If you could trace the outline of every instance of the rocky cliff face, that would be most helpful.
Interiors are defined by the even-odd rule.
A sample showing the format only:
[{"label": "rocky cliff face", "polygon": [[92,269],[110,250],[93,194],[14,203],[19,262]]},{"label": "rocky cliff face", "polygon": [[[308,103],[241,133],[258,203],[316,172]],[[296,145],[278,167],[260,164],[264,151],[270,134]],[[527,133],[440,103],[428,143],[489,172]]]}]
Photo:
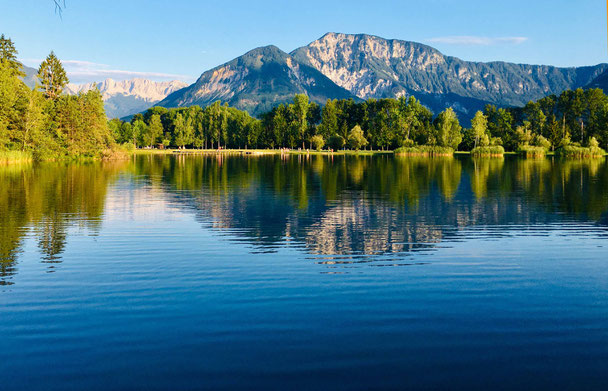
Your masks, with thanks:
[{"label": "rocky cliff face", "polygon": [[454,57],[445,56],[434,48],[418,43],[387,39],[363,34],[357,35],[330,33],[306,46],[291,52],[292,56],[300,62],[314,67],[333,81],[362,99],[373,98],[398,97],[404,95],[415,95],[433,109],[441,108],[447,103],[459,105],[462,112],[468,108],[486,102],[504,106],[518,106],[550,94],[557,94],[566,89],[583,87],[607,69],[607,64],[576,68],[561,68],[546,66],[514,64],[502,62],[481,63],[464,61]]},{"label": "rocky cliff face", "polygon": [[142,79],[135,79],[123,81],[116,81],[108,79],[103,82],[82,84],[81,85],[69,84],[66,89],[66,93],[76,94],[80,92],[85,92],[97,87],[101,93],[105,103],[106,114],[110,118],[119,118],[143,111],[157,103],[172,93],[187,86],[185,82],[177,81],[158,82]]},{"label": "rocky cliff face", "polygon": [[313,102],[324,103],[329,98],[345,98],[354,97],[351,93],[337,85],[315,68],[298,62],[293,57],[273,45],[255,49],[225,64],[203,73],[196,83],[172,94],[158,104],[167,107],[177,107],[195,105],[205,106],[219,100],[239,109],[246,110],[255,115],[271,109],[277,104],[287,102],[293,99],[294,94],[300,93],[307,94]]}]

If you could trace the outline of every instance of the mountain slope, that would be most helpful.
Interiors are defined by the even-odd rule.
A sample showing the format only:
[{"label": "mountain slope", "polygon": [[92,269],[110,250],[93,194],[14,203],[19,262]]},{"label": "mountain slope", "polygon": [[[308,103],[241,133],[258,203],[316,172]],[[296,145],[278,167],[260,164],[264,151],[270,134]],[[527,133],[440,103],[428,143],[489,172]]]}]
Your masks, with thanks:
[{"label": "mountain slope", "polygon": [[143,79],[135,79],[123,81],[116,81],[108,79],[100,83],[90,83],[78,85],[73,84],[69,84],[66,89],[66,93],[75,94],[81,92],[85,92],[95,88],[99,89],[105,102],[106,115],[110,118],[118,118],[143,111],[152,106],[166,97],[170,94],[187,86],[187,84],[180,81],[157,82]]},{"label": "mountain slope", "polygon": [[597,88],[601,89],[605,92],[603,93],[608,93],[608,71],[605,71],[605,72],[601,74],[591,81],[585,88]]},{"label": "mountain slope", "polygon": [[314,67],[336,83],[362,99],[373,98],[394,97],[413,94],[429,106],[442,106],[446,96],[452,96],[447,100],[457,102],[465,111],[472,101],[475,106],[485,102],[505,106],[518,106],[550,94],[557,94],[566,89],[583,87],[608,68],[608,63],[590,67],[568,68],[495,62],[485,63],[465,61],[444,55],[434,48],[418,43],[387,39],[363,34],[356,35],[329,33],[321,38],[291,53],[299,62]]},{"label": "mountain slope", "polygon": [[351,93],[337,85],[317,70],[309,66],[301,64],[288,54],[273,46],[267,46],[252,50],[244,55],[204,73],[200,77],[194,84],[170,95],[158,104],[167,107],[177,107],[195,105],[205,106],[219,100],[239,109],[246,110],[255,115],[269,110],[277,104],[291,101],[295,93],[306,93],[313,102],[324,103],[328,98],[337,99],[354,97]]},{"label": "mountain slope", "polygon": [[36,83],[38,80],[37,76],[38,72],[38,70],[30,67],[24,66],[22,66],[22,70],[25,74],[25,76],[22,80],[28,87],[33,89],[35,87]]}]

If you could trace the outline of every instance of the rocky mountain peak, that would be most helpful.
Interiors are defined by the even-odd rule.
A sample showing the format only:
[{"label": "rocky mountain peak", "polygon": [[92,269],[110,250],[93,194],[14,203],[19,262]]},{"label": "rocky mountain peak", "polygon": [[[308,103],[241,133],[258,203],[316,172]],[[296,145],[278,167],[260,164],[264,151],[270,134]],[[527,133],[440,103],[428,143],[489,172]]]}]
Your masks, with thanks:
[{"label": "rocky mountain peak", "polygon": [[97,88],[101,93],[105,103],[106,114],[111,118],[127,116],[145,110],[163,99],[172,93],[187,86],[187,84],[181,81],[166,81],[160,82],[139,78],[129,80],[117,81],[109,78],[101,82],[97,83],[75,84],[69,84],[66,89],[66,93],[75,94]]}]

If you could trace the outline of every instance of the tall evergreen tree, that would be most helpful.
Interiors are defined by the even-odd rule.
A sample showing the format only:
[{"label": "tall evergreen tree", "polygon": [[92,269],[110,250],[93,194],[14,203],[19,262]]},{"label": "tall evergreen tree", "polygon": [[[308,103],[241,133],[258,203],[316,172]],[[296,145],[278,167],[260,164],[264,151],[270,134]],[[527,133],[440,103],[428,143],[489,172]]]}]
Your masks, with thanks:
[{"label": "tall evergreen tree", "polygon": [[10,72],[14,75],[22,77],[26,75],[22,71],[22,64],[17,60],[17,56],[18,52],[10,38],[6,38],[3,33],[0,37],[0,62],[6,63]]},{"label": "tall evergreen tree", "polygon": [[41,64],[39,68],[38,76],[41,82],[42,88],[46,97],[52,100],[56,100],[63,91],[63,90],[69,81],[65,71],[59,59],[55,55],[52,51]]}]

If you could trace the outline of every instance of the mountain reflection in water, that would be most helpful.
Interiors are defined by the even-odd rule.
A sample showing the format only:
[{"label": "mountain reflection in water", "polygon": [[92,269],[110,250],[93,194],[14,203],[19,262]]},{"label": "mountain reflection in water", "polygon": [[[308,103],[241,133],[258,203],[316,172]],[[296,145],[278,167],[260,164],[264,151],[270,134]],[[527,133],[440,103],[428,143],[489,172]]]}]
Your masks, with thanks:
[{"label": "mountain reflection in water", "polygon": [[141,194],[152,194],[188,213],[194,214],[204,229],[210,228],[226,241],[245,242],[253,253],[271,253],[284,246],[309,254],[310,261],[333,268],[359,265],[392,266],[420,265],[425,263],[408,261],[408,255],[414,252],[425,252],[473,237],[489,239],[511,235],[542,235],[553,226],[605,237],[608,223],[608,167],[605,160],[497,159],[392,157],[388,156],[277,156],[249,157],[213,156],[138,156],[129,161],[80,164],[53,163],[0,167],[0,285],[12,284],[26,236],[35,237],[41,262],[48,264],[47,271],[55,271],[71,235],[96,235],[104,223],[109,192],[138,208]]}]

